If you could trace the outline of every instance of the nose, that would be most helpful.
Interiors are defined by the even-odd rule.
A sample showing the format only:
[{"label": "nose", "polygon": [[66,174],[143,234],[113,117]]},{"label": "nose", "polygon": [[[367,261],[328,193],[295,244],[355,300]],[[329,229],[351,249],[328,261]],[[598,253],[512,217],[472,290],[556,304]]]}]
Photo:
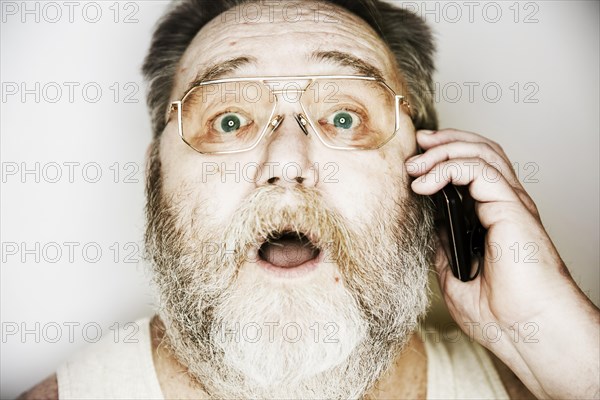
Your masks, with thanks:
[{"label": "nose", "polygon": [[278,185],[284,187],[293,187],[297,185],[302,185],[306,187],[314,187],[318,181],[318,170],[316,163],[312,163],[310,157],[310,145],[313,138],[309,133],[307,119],[302,113],[293,113],[293,118],[286,118],[286,114],[276,115],[271,121],[271,130],[268,136],[264,156],[259,169],[259,176],[257,180],[257,186],[266,185]]}]

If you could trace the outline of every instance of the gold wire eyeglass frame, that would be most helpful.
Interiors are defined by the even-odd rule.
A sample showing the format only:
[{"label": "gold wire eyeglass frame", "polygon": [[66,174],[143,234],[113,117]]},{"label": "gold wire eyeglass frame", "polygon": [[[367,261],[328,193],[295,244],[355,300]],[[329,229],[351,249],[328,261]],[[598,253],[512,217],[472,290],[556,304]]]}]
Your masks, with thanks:
[{"label": "gold wire eyeglass frame", "polygon": [[[180,100],[171,102],[167,117],[169,122],[173,111],[177,110],[177,124],[180,138],[191,148],[201,154],[229,154],[250,151],[262,141],[267,131],[275,131],[284,118],[280,115],[274,116],[279,100],[277,96],[286,93],[301,93],[297,101],[302,109],[302,114],[295,114],[295,118],[304,133],[308,135],[306,124],[310,126],[322,144],[329,148],[340,150],[372,150],[380,148],[391,140],[399,130],[401,107],[406,106],[408,110],[408,115],[411,116],[411,107],[405,96],[396,94],[394,90],[384,81],[376,77],[356,75],[300,75],[296,76],[270,76],[238,78],[227,78],[203,81],[189,88],[184,94]],[[203,86],[231,82],[261,82],[269,89],[275,100],[267,123],[262,129],[255,142],[250,146],[242,149],[207,152],[200,151],[185,139],[183,131],[182,104],[191,93],[197,88]],[[318,80],[336,80],[339,79],[346,79],[372,81],[379,83],[394,96],[395,120],[395,126],[394,131],[390,137],[376,147],[366,149],[357,147],[331,145],[323,139],[301,100],[302,96],[313,83]],[[272,89],[267,83],[281,81],[309,81],[303,89],[296,88]]]}]

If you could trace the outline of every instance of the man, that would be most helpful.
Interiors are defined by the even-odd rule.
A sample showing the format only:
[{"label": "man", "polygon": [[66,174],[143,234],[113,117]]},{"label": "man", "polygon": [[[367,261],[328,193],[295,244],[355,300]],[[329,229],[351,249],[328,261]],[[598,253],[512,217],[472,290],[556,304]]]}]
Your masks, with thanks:
[{"label": "man", "polygon": [[[155,137],[149,152],[146,243],[162,303],[157,317],[140,322],[141,339],[137,345],[110,345],[94,349],[60,368],[58,373],[23,396],[77,398],[421,398],[509,397],[598,398],[599,311],[576,286],[542,225],[536,207],[519,182],[502,147],[479,134],[450,129],[438,130],[432,99],[433,48],[430,31],[418,17],[377,1],[352,2],[300,2],[298,18],[290,19],[288,3],[178,2],[157,28],[143,71],[150,82],[149,100]],[[465,284],[452,276],[444,249],[445,241],[438,238],[428,197],[449,184],[467,186],[480,221],[487,230],[486,250],[509,247],[513,243],[535,243],[539,248],[537,263],[516,262],[512,257],[486,257],[478,277]],[[431,343],[416,331],[428,305],[427,270],[434,263],[447,306],[456,323],[478,342]],[[267,10],[251,22],[235,19],[257,6]],[[499,327],[499,340],[490,340],[484,326]],[[480,344],[500,359],[496,370]],[[526,341],[529,326],[537,329],[537,342]],[[322,15],[338,23],[324,23]],[[425,153],[416,156],[418,145]]]}]

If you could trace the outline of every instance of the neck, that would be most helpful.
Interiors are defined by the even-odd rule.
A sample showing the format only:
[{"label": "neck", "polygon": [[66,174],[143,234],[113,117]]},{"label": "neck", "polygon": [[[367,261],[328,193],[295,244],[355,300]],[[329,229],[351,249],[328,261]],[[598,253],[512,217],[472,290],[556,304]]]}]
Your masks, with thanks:
[{"label": "neck", "polygon": [[[425,398],[427,382],[427,358],[424,345],[418,334],[412,334],[404,349],[397,357],[394,363],[382,376],[373,388],[365,395],[365,399],[371,400],[395,398]],[[193,399],[206,399],[211,398],[196,386],[191,378],[186,372],[186,367],[179,362],[163,343],[164,333],[164,325],[158,316],[154,316],[150,323],[152,343],[152,351],[154,364],[161,389],[165,398]]]}]

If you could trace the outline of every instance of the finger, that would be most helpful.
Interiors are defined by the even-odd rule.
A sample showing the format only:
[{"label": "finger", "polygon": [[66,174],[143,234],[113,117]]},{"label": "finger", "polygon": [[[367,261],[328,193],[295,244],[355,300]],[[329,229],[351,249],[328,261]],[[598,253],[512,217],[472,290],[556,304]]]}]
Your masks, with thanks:
[{"label": "finger", "polygon": [[439,232],[436,238],[436,249],[434,265],[436,271],[439,284],[444,293],[447,289],[446,284],[447,286],[448,279],[452,277],[452,274],[448,257],[445,250],[449,246],[446,233],[444,232]]},{"label": "finger", "polygon": [[458,311],[458,308],[469,307],[471,302],[469,298],[469,294],[472,286],[476,286],[480,284],[479,279],[466,282],[463,282],[454,276],[451,269],[448,255],[446,251],[449,247],[448,239],[445,230],[441,229],[436,236],[435,270],[441,292],[447,299],[446,303],[451,313]]},{"label": "finger", "polygon": [[[424,195],[432,195],[440,190],[449,183],[456,185],[468,185],[469,193],[475,201],[484,203],[501,202],[502,207],[518,210],[524,209],[524,205],[513,188],[497,169],[480,158],[458,158],[439,163],[427,173],[414,180],[411,185],[414,192]],[[479,218],[483,226],[487,229],[493,224],[506,217],[507,213],[480,213]]]},{"label": "finger", "polygon": [[424,153],[409,159],[407,163],[407,170],[410,175],[415,176],[420,176],[430,170],[438,163],[452,159],[459,158],[473,158],[478,157],[499,170],[508,182],[516,189],[523,189],[512,167],[506,161],[490,144],[483,142],[459,142],[446,143],[431,147]]},{"label": "finger", "polygon": [[513,201],[518,200],[517,195],[502,175],[493,165],[489,164],[484,160],[478,157],[472,157],[468,158],[456,158],[438,163],[426,173],[415,179],[411,185],[414,191],[420,194],[427,195],[432,195],[440,190],[449,183],[456,185],[469,185],[469,191],[474,200],[483,202],[494,201]]},{"label": "finger", "polygon": [[[418,140],[431,142],[421,147],[428,147],[423,154],[414,156],[408,159],[406,166],[408,174],[414,176],[419,176],[431,169],[435,163],[453,158],[480,157],[500,171],[511,185],[529,212],[540,220],[539,212],[534,202],[520,182],[512,165],[502,149],[498,144],[478,134],[450,129],[438,131],[430,131],[424,130],[418,131]],[[451,141],[459,138],[465,140],[464,142]]]},{"label": "finger", "polygon": [[473,132],[464,131],[450,128],[432,131],[423,130],[417,131],[417,141],[422,149],[425,150],[438,145],[456,141],[460,141],[476,143],[478,142],[487,144],[495,150],[509,165],[510,162],[508,157],[500,145],[496,142],[488,138]]}]

